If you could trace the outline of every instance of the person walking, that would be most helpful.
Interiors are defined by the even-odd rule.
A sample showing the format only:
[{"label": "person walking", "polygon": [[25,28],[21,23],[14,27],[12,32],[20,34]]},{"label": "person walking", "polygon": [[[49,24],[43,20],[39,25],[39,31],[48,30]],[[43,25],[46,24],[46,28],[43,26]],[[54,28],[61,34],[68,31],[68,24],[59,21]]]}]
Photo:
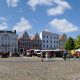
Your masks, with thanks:
[{"label": "person walking", "polygon": [[63,54],[64,60],[66,60],[67,52],[65,50]]}]

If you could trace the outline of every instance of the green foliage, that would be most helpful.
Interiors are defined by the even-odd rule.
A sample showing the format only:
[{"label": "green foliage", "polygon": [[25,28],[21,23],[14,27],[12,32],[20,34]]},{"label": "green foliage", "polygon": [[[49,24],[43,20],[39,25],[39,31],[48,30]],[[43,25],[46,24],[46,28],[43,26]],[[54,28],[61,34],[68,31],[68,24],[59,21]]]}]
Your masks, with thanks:
[{"label": "green foliage", "polygon": [[80,35],[78,35],[76,40],[75,41],[75,47],[76,49],[80,48]]},{"label": "green foliage", "polygon": [[75,43],[73,38],[71,37],[69,37],[69,38],[65,44],[65,49],[67,50],[71,50],[75,49]]}]

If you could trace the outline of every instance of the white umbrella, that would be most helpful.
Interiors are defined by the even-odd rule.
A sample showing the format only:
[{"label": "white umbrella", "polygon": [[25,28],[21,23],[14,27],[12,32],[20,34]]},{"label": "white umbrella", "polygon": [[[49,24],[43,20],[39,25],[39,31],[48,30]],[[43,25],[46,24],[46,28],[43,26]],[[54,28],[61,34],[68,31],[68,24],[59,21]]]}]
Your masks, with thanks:
[{"label": "white umbrella", "polygon": [[79,51],[80,53],[80,49],[76,49],[75,51]]}]

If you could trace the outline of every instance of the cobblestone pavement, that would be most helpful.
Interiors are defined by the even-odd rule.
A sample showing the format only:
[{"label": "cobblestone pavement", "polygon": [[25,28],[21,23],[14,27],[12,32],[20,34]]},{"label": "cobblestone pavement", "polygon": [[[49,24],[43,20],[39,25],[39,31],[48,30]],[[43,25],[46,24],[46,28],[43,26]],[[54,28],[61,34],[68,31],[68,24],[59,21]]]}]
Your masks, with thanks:
[{"label": "cobblestone pavement", "polygon": [[59,58],[53,59],[53,61],[46,62],[45,60],[45,62],[41,62],[41,59],[39,58],[35,58],[37,57],[33,58],[20,57],[16,58],[18,57],[15,57],[11,58],[0,58],[0,80],[80,80],[80,60],[74,60],[76,59],[72,60],[68,60],[64,61],[64,60],[60,58],[59,60]]}]

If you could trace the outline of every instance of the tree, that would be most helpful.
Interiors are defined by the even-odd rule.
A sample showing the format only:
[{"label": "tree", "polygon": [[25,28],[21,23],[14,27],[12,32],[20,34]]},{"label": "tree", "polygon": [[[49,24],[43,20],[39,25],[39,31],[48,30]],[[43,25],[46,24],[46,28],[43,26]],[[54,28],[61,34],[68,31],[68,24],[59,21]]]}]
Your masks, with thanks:
[{"label": "tree", "polygon": [[69,37],[69,38],[65,44],[65,49],[67,50],[71,50],[75,49],[75,43],[73,38],[71,37]]},{"label": "tree", "polygon": [[80,35],[78,35],[76,40],[75,41],[75,47],[76,49],[80,48]]}]

